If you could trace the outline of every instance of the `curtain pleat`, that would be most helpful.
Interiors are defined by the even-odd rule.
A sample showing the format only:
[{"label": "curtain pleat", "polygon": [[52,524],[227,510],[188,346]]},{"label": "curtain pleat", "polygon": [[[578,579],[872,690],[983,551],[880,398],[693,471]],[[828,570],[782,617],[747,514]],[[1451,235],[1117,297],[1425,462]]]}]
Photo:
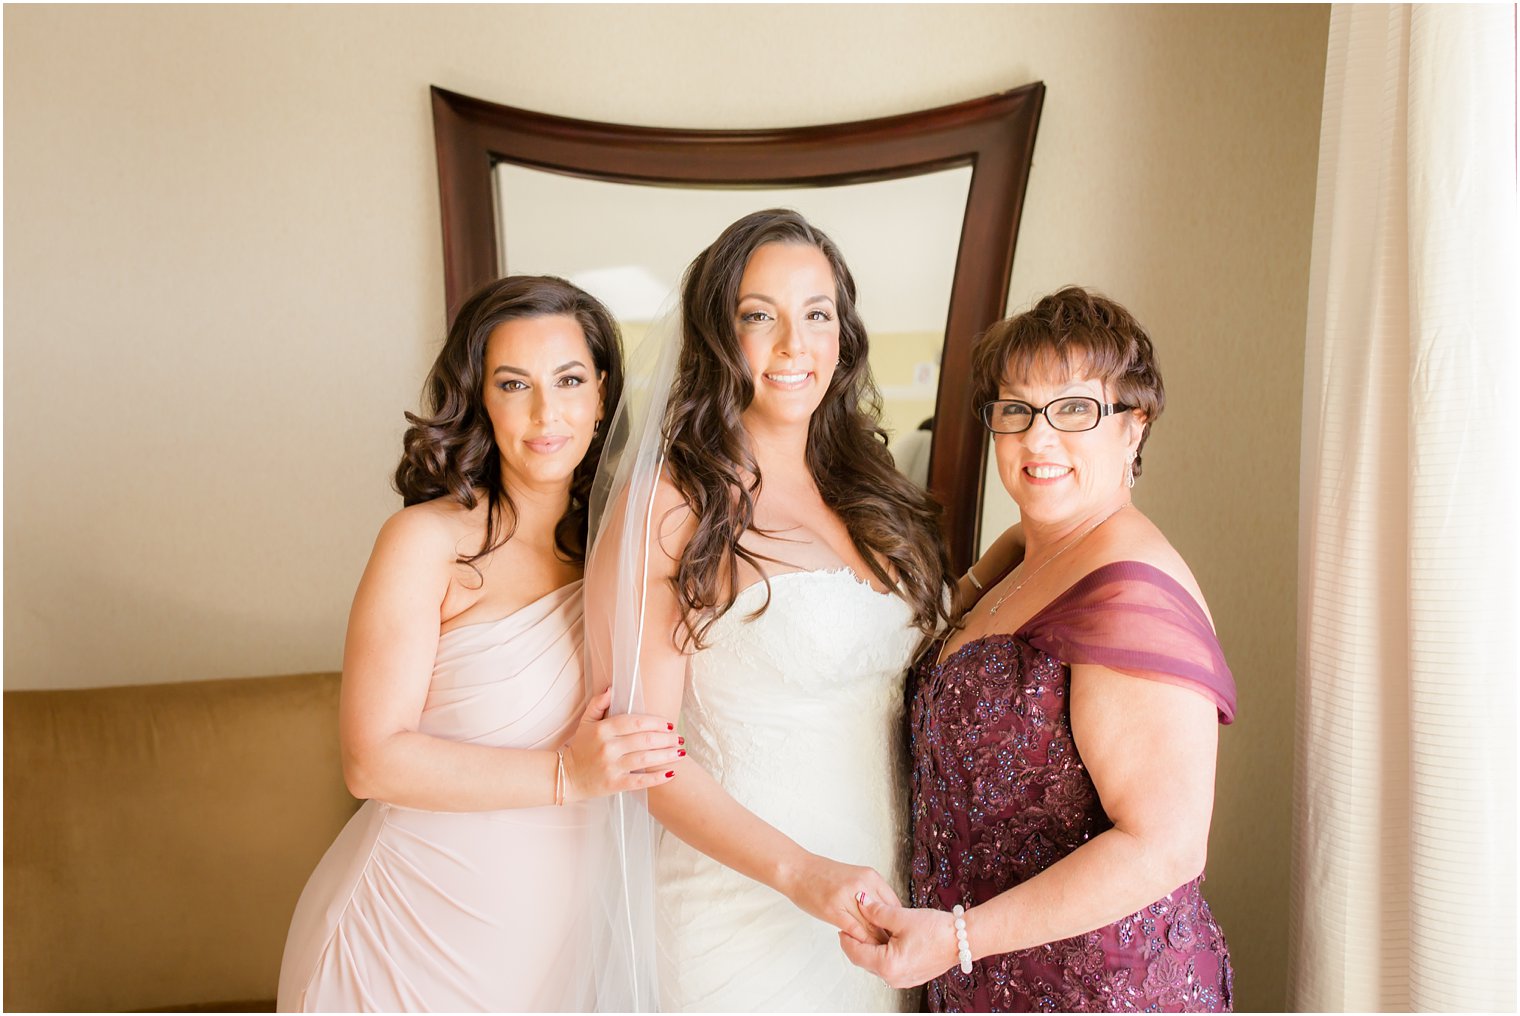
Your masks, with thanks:
[{"label": "curtain pleat", "polygon": [[1306,352],[1300,516],[1299,680],[1290,935],[1290,1001],[1299,1010],[1513,1010],[1515,1001],[1515,708],[1520,447],[1515,401],[1520,398],[1515,152],[1515,8],[1335,5],[1331,16],[1313,245]]}]

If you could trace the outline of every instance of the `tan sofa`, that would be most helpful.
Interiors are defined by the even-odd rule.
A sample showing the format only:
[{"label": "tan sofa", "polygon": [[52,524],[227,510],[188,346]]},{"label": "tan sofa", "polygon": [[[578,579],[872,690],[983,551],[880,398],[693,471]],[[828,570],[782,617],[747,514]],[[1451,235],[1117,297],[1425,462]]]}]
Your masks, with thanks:
[{"label": "tan sofa", "polygon": [[337,742],[337,673],[82,690],[4,693],[4,1006],[5,1010],[272,1010],[286,929],[301,888],[320,857],[357,805],[342,783]]}]

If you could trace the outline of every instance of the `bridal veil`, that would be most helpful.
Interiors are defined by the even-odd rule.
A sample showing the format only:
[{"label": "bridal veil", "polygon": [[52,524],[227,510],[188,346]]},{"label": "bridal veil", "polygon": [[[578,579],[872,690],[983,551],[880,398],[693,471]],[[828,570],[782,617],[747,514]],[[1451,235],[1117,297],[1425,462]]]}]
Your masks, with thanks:
[{"label": "bridal veil", "polygon": [[[586,673],[591,692],[612,688],[611,714],[644,711],[639,659],[643,644],[645,591],[655,490],[664,460],[664,419],[680,347],[679,314],[672,299],[629,362],[622,400],[608,420],[609,432],[591,495],[591,546],[586,565],[585,598]],[[592,924],[588,944],[597,1011],[652,1012],[658,1009],[653,870],[656,827],[648,812],[646,791],[616,794],[599,800],[586,888],[592,899]]]}]

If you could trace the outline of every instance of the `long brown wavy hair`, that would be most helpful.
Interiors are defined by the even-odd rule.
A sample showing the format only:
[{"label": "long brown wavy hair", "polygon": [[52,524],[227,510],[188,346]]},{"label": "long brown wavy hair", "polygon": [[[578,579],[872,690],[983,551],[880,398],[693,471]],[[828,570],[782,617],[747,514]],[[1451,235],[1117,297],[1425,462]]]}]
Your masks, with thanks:
[{"label": "long brown wavy hair", "polygon": [[[836,284],[841,357],[826,394],[810,420],[805,461],[826,505],[839,516],[872,573],[885,585],[894,585],[888,566],[903,580],[900,593],[913,609],[915,626],[930,636],[949,618],[943,594],[950,572],[937,502],[895,468],[880,421],[881,398],[869,368],[867,334],[855,305],[856,285],[835,243],[793,210],[773,209],[752,213],[729,226],[687,269],[682,284],[682,344],[665,423],[670,477],[698,522],[673,578],[689,643],[699,649],[710,626],[733,606],[739,592],[738,570],[741,559],[764,575],[759,556],[739,544],[744,531],[754,530],[754,509],[763,481],[740,417],[755,396],[753,379],[738,342],[735,325],[741,278],[753,252],[768,243],[807,244],[820,250],[829,261]],[[767,597],[755,617],[768,607],[771,588],[766,578]]]},{"label": "long brown wavy hair", "polygon": [[[407,506],[443,497],[471,510],[484,498],[488,505],[485,535],[479,551],[458,561],[470,565],[505,544],[516,530],[516,508],[501,478],[499,453],[484,405],[485,350],[492,331],[502,323],[518,319],[557,315],[573,317],[583,330],[597,372],[604,373],[603,399],[609,409],[617,404],[623,384],[623,360],[620,330],[609,312],[597,299],[562,278],[550,276],[509,276],[485,285],[469,297],[457,312],[443,347],[424,384],[425,413],[405,413],[410,426],[403,437],[403,454],[393,481]],[[565,561],[583,561],[587,544],[588,497],[606,433],[600,428],[572,476],[569,505],[555,528],[556,550]]]}]

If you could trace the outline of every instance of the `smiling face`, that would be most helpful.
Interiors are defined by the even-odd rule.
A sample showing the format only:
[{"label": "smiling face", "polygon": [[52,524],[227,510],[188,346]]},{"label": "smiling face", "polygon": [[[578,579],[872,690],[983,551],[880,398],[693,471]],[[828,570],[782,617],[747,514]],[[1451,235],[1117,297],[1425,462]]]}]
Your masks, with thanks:
[{"label": "smiling face", "polygon": [[[1109,511],[1128,498],[1125,473],[1143,434],[1143,413],[1133,410],[1101,418],[1096,428],[1081,432],[1062,432],[1052,427],[1044,415],[1036,415],[1030,428],[1018,434],[993,434],[994,449],[1002,481],[1027,521],[1056,528],[1077,525],[1098,514]],[[1117,401],[1101,380],[1084,376],[1079,363],[1069,374],[1054,368],[1040,371],[1021,381],[1005,379],[999,386],[998,399],[1019,399],[1037,408],[1067,396],[1085,396],[1106,404]]]},{"label": "smiling face", "polygon": [[747,263],[740,281],[734,328],[740,349],[753,377],[754,397],[742,415],[748,430],[806,426],[828,390],[839,357],[840,339],[836,281],[828,257],[816,247],[799,243],[768,243],[757,248]]},{"label": "smiling face", "polygon": [[604,411],[603,398],[605,375],[598,373],[582,328],[575,318],[565,314],[512,319],[494,327],[485,347],[483,406],[490,420],[500,460],[503,482],[509,489],[526,487],[551,490],[569,486],[573,473],[585,455]]}]

